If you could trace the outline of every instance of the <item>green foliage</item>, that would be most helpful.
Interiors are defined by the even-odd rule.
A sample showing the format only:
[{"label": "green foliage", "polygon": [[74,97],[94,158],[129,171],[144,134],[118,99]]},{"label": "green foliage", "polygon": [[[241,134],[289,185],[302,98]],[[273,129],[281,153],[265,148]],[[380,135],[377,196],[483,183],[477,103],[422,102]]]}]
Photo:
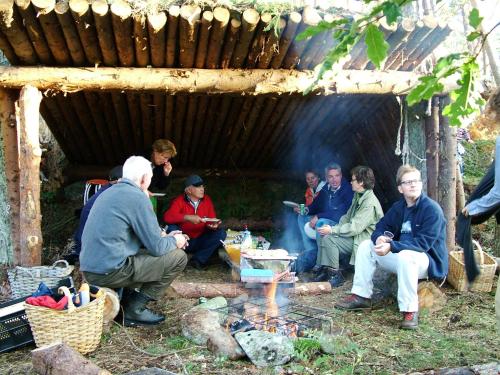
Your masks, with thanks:
[{"label": "green foliage", "polygon": [[469,61],[468,63],[464,63],[461,68],[461,79],[458,81],[459,87],[451,93],[451,103],[443,109],[443,114],[449,117],[451,125],[459,126],[461,123],[461,119],[467,117],[476,111],[480,105],[484,104],[484,102],[478,95],[475,101],[470,100],[474,98],[474,83],[477,79],[479,71],[479,67],[475,61]]},{"label": "green foliage", "polygon": [[474,8],[473,8],[469,14],[469,23],[472,28],[477,29],[481,23],[483,19],[483,17],[481,17],[480,18],[478,9]]},{"label": "green foliage", "polygon": [[[474,87],[479,71],[476,59],[487,37],[500,23],[496,24],[487,34],[481,31],[481,23],[483,19],[475,7],[470,11],[468,20],[470,25],[474,30],[466,37],[469,42],[478,41],[477,50],[474,55],[469,53],[454,53],[439,59],[431,74],[420,78],[418,84],[407,94],[407,102],[411,106],[442,92],[444,88],[443,79],[455,74],[459,75],[458,88],[451,93],[451,102],[445,109],[443,113],[448,116],[451,125],[460,125],[464,119],[474,113],[479,112],[480,106],[485,103],[478,95],[474,95]],[[401,15],[402,7],[415,0],[388,0],[376,5],[366,15],[354,21],[346,17],[331,23],[323,22],[316,26],[308,28],[298,36],[299,41],[311,37],[319,33],[327,33],[330,29],[337,43],[327,54],[317,72],[316,79],[312,86],[305,90],[305,94],[309,93],[325,75],[329,71],[347,55],[355,44],[363,37],[367,47],[367,55],[369,59],[380,70],[387,56],[388,46],[383,33],[377,26],[377,21],[384,17],[390,25],[396,22]],[[373,0],[363,0],[367,4],[373,3]]]},{"label": "green foliage", "polygon": [[465,149],[465,154],[463,155],[464,167],[464,180],[467,182],[477,183],[485,174],[491,163],[495,142],[494,140],[478,140],[473,143],[462,142]]},{"label": "green foliage", "polygon": [[170,337],[165,340],[165,344],[169,349],[176,350],[184,349],[190,346],[191,344],[189,340],[182,336],[172,336],[174,337]]},{"label": "green foliage", "polygon": [[294,346],[294,355],[297,360],[304,362],[309,362],[311,359],[316,357],[321,350],[321,346],[318,340],[314,338],[298,338],[293,342]]},{"label": "green foliage", "polygon": [[380,69],[382,64],[385,60],[387,56],[389,45],[385,40],[384,34],[377,27],[371,24],[366,27],[365,43],[367,47],[367,54],[369,58],[376,67]]}]

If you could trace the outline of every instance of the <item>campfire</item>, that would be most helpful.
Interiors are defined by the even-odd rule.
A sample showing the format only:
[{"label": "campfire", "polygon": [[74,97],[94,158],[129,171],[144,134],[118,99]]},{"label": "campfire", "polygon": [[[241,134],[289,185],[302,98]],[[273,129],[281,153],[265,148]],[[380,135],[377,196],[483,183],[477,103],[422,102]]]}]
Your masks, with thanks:
[{"label": "campfire", "polygon": [[270,284],[264,284],[263,288],[265,296],[258,297],[254,297],[245,302],[233,304],[226,308],[228,310],[218,309],[226,315],[225,320],[225,329],[232,334],[253,330],[259,330],[290,337],[298,337],[306,335],[308,331],[320,331],[326,333],[331,333],[332,329],[332,321],[328,311],[295,303],[281,293],[277,296],[278,283],[275,282]]}]

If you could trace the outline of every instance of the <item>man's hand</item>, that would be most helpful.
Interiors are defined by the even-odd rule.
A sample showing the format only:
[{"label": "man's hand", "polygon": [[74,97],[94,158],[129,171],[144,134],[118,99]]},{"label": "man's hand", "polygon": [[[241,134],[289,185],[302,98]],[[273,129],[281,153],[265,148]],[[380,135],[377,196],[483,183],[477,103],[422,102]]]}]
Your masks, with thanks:
[{"label": "man's hand", "polygon": [[165,176],[169,176],[173,168],[170,162],[171,161],[166,161],[163,165],[163,171]]},{"label": "man's hand", "polygon": [[386,243],[390,243],[392,241],[389,237],[382,235],[376,239],[375,245],[380,245]]},{"label": "man's hand", "polygon": [[470,216],[469,215],[468,209],[466,205],[462,210],[462,214],[466,217]]},{"label": "man's hand", "polygon": [[186,237],[186,236],[181,233],[177,233],[173,235],[173,236],[176,241],[176,244],[177,248],[181,249],[185,249],[188,245],[188,243]]},{"label": "man's hand", "polygon": [[321,235],[324,236],[332,234],[333,230],[333,228],[329,225],[326,224],[319,228],[317,228],[317,232]]},{"label": "man's hand", "polygon": [[374,246],[374,250],[376,254],[380,256],[384,256],[388,253],[389,253],[391,249],[390,244],[391,243],[385,242],[384,243],[378,244]]},{"label": "man's hand", "polygon": [[317,217],[316,215],[312,217],[309,223],[310,227],[313,229],[315,229],[316,224],[318,220],[318,215]]},{"label": "man's hand", "polygon": [[196,215],[185,215],[183,219],[193,224],[198,224],[202,223],[202,218],[200,216]]},{"label": "man's hand", "polygon": [[300,214],[300,208],[298,207],[294,207],[293,210],[296,214]]}]

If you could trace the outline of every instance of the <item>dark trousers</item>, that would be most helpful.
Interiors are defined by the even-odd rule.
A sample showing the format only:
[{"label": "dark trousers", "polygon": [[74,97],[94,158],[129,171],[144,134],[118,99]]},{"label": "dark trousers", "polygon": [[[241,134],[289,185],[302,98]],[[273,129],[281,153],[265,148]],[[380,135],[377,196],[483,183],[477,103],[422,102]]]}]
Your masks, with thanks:
[{"label": "dark trousers", "polygon": [[[222,246],[221,241],[224,241],[226,237],[226,231],[220,228],[216,230],[206,229],[204,233],[200,236],[196,238],[192,238],[188,241],[190,245],[185,249],[186,253],[193,255],[192,260],[196,260],[202,265],[206,264],[212,255],[218,248]],[[175,230],[180,230],[179,226],[173,225],[168,225],[168,232]]]}]

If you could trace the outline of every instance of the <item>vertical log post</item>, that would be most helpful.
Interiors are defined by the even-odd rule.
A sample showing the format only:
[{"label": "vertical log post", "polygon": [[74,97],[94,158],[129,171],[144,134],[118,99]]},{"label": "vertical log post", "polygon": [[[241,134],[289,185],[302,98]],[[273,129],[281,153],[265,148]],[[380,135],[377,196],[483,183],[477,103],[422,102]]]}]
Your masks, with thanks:
[{"label": "vertical log post", "polygon": [[[21,250],[15,253],[14,263],[29,266],[41,265],[42,234],[41,229],[40,196],[40,185],[39,178],[41,154],[41,149],[39,143],[39,124],[40,118],[39,111],[42,95],[37,89],[31,86],[26,86],[21,90],[19,100],[16,104],[16,119],[18,152],[17,157],[17,163],[19,167],[18,192],[19,199],[16,203],[19,210],[18,221],[13,223],[13,231],[19,232],[19,243],[14,246]],[[19,228],[14,228],[15,224]]]},{"label": "vertical log post", "polygon": [[427,193],[430,198],[437,200],[438,196],[437,192],[438,180],[439,155],[438,151],[439,147],[439,98],[435,96],[431,100],[431,115],[425,119],[426,156],[427,174]]},{"label": "vertical log post", "polygon": [[0,250],[0,258],[10,263],[20,264],[20,257],[21,251],[19,243],[19,201],[19,165],[17,162],[19,153],[18,136],[15,113],[15,101],[18,95],[18,90],[7,90],[2,88],[0,91],[0,124],[1,128],[3,153],[4,158],[3,163],[3,167],[5,172],[7,192],[6,190],[7,202],[2,202],[2,207],[5,203],[8,206],[1,212],[5,216],[6,221],[2,220],[0,223],[2,227],[0,242],[3,246]]},{"label": "vertical log post", "polygon": [[456,205],[456,129],[449,126],[449,119],[442,114],[443,108],[449,104],[450,100],[449,96],[445,96],[440,99],[439,115],[440,143],[439,174],[439,202],[442,206],[447,223],[446,229],[447,237],[447,246],[449,251],[454,250],[455,246]]}]

